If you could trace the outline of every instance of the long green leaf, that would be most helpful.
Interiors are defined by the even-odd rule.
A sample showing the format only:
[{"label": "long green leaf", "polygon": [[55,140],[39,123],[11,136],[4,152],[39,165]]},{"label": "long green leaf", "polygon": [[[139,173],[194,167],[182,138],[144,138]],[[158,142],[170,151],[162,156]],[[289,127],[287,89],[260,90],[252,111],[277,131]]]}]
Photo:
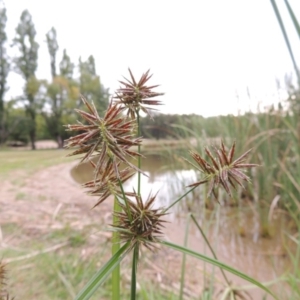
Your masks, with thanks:
[{"label": "long green leaf", "polygon": [[79,293],[74,300],[88,300],[93,295],[96,290],[106,279],[116,267],[120,264],[121,260],[125,257],[126,251],[129,247],[130,243],[129,242],[125,244],[124,244],[115,255],[110,258],[110,259],[90,280]]},{"label": "long green leaf", "polygon": [[163,214],[164,213],[169,210],[169,209],[180,201],[187,195],[193,191],[197,186],[194,186],[176,200],[172,203],[166,208],[163,210]]},{"label": "long green leaf", "polygon": [[288,10],[291,18],[292,20],[297,33],[298,33],[298,37],[300,38],[300,26],[296,17],[288,1],[289,0],[285,0],[285,3]]},{"label": "long green leaf", "polygon": [[270,0],[275,13],[276,17],[281,29],[283,35],[289,52],[297,77],[297,78],[300,83],[300,76],[298,68],[294,57],[292,49],[290,44],[289,39],[287,34],[279,11],[275,0]]},{"label": "long green leaf", "polygon": [[[117,265],[112,272],[112,277],[111,286],[112,290],[111,297],[112,300],[121,298],[120,297],[120,265]],[[118,232],[113,232],[112,237],[112,244],[111,248],[112,252],[112,257],[119,251],[120,247],[120,237]],[[117,197],[115,197],[114,200],[114,213],[121,212],[121,206],[119,205]],[[113,215],[113,224],[116,225],[118,224],[118,220],[117,216]]]},{"label": "long green leaf", "polygon": [[[195,224],[196,226],[199,230],[202,236],[205,241],[205,242],[209,248],[215,260],[217,260],[217,258],[216,254],[214,250],[201,227],[195,218],[193,214],[191,214],[191,218]],[[228,285],[229,287],[230,285],[230,283],[225,273],[221,267],[220,270],[225,280]]]},{"label": "long green leaf", "polygon": [[186,248],[166,241],[162,241],[161,244],[173,249],[189,255],[206,262],[216,266],[223,269],[259,287],[271,295],[276,299],[279,300],[271,291],[262,284],[249,276],[217,260],[213,259],[201,254]]},{"label": "long green leaf", "polygon": [[[179,296],[179,300],[182,300],[183,298],[184,283],[185,279],[186,263],[186,253],[183,253],[181,270],[180,287]],[[190,221],[191,217],[191,213],[189,213],[187,217],[187,221],[185,230],[184,241],[184,247],[187,247],[189,234]]]}]

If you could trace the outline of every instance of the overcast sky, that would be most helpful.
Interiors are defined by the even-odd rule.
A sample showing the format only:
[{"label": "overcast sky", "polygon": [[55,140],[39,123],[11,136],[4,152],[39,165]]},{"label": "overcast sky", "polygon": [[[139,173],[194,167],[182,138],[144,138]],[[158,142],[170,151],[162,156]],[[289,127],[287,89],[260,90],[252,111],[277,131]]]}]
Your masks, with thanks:
[{"label": "overcast sky", "polygon": [[[174,0],[170,1],[156,0],[147,1],[135,0],[64,1],[60,0],[5,0],[8,18],[7,27],[9,38],[12,39],[22,11],[27,8],[32,16],[37,32],[37,40],[40,45],[38,78],[50,78],[50,62],[45,41],[45,35],[52,26],[56,28],[60,50],[57,61],[60,61],[64,47],[76,64],[80,55],[84,60],[91,54],[95,56],[97,70],[103,84],[113,92],[119,85],[117,81],[127,76],[129,66],[137,78],[149,68],[153,74],[152,83],[161,84],[159,91],[166,93],[161,99],[165,104],[160,110],[165,113],[196,113],[205,116],[234,113],[240,110],[256,109],[258,102],[263,106],[278,100],[278,91],[276,87],[276,78],[284,84],[284,75],[292,73],[293,67],[270,1],[266,0]],[[300,44],[286,12],[283,0],[277,0],[279,6],[282,10],[295,52],[300,53]],[[18,75],[11,74],[9,78],[10,91],[6,94],[7,99],[22,92],[22,81]],[[300,12],[300,0],[289,0],[295,12]],[[247,87],[250,92],[251,100],[247,97]],[[300,54],[296,57],[300,65]]]}]

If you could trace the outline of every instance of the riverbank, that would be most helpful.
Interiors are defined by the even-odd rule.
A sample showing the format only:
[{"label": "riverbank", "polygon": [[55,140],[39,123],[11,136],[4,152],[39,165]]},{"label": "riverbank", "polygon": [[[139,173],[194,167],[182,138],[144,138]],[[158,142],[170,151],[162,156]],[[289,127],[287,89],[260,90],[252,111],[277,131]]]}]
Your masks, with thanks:
[{"label": "riverbank", "polygon": [[[77,162],[60,163],[66,160],[64,151],[54,150],[42,151],[21,151],[1,153],[2,169],[0,196],[1,256],[8,263],[10,281],[9,286],[17,298],[34,299],[66,299],[77,291],[96,270],[110,257],[109,243],[112,235],[104,229],[111,223],[112,199],[108,199],[99,207],[91,209],[97,199],[84,194],[80,185],[75,182],[69,173]],[[216,249],[220,260],[264,282],[277,278],[281,274],[275,273],[270,268],[273,259],[278,260],[283,254],[277,248],[272,252],[261,253],[255,243],[250,244],[242,236],[236,235],[230,239],[225,233],[236,223],[232,218],[233,222],[213,227],[208,231],[210,240],[214,243],[218,240]],[[155,253],[143,251],[143,260],[140,265],[139,284],[141,288],[150,284],[163,293],[170,291],[178,295],[182,255],[171,250],[162,248]],[[189,257],[186,264],[186,299],[193,299],[200,294],[212,283],[216,293],[222,289],[222,278],[217,271],[213,274],[210,266]],[[183,245],[185,233],[185,219],[177,219],[171,218],[172,222],[166,224],[165,239]],[[189,247],[208,256],[209,252],[194,226],[190,226]],[[131,260],[127,259],[123,269],[123,286],[130,284],[130,273],[126,266]],[[234,242],[243,247],[233,253],[226,250],[225,245]],[[250,289],[249,293],[256,299],[262,299],[262,292],[257,289]],[[234,285],[240,286],[246,284],[236,277],[230,276]],[[57,287],[56,292],[48,287],[49,281]],[[267,264],[262,257],[270,257]],[[202,223],[203,228],[208,228],[209,224]],[[258,274],[251,274],[255,269],[259,270]],[[66,295],[58,297],[54,292]],[[79,275],[74,279],[74,272]],[[266,241],[260,239],[259,244]],[[5,165],[9,167],[5,172]]]}]

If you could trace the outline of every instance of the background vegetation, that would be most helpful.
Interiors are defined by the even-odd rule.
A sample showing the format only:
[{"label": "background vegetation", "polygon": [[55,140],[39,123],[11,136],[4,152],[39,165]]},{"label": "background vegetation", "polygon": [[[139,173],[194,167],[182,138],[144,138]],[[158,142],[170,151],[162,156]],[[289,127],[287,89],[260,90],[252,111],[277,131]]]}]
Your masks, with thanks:
[{"label": "background vegetation", "polygon": [[[45,36],[49,54],[49,62],[51,73],[51,81],[36,77],[36,73],[39,61],[38,56],[39,45],[36,41],[36,30],[30,12],[26,10],[22,12],[19,23],[16,28],[15,36],[13,41],[8,41],[5,29],[7,19],[5,8],[0,8],[0,145],[10,141],[16,141],[25,143],[30,142],[31,148],[35,149],[35,139],[52,139],[57,141],[59,147],[63,147],[63,140],[69,137],[61,125],[74,122],[74,108],[78,108],[82,105],[79,96],[81,92],[89,100],[93,100],[100,112],[106,108],[109,96],[108,89],[104,88],[96,71],[94,58],[91,54],[85,62],[80,57],[77,64],[71,61],[65,48],[61,59],[56,56],[59,46],[55,28],[51,28]],[[24,80],[23,94],[13,99],[5,102],[5,94],[9,88],[7,81],[9,72],[17,72]],[[19,53],[14,57],[8,57],[7,49],[10,43]]]},{"label": "background vegetation", "polygon": [[[296,254],[288,252],[293,266],[285,280],[290,284],[292,291],[288,299],[299,299],[299,237],[300,224],[299,220],[300,204],[300,88],[299,77],[295,84],[287,79],[286,85],[288,97],[277,106],[273,106],[257,112],[250,112],[237,116],[230,115],[206,118],[199,115],[171,115],[155,114],[153,120],[146,118],[141,118],[141,124],[142,136],[153,139],[184,140],[188,142],[190,147],[196,148],[199,152],[203,152],[203,146],[216,143],[222,138],[230,144],[233,140],[237,140],[237,153],[242,153],[253,147],[249,160],[260,165],[251,176],[254,185],[247,186],[243,196],[254,203],[259,212],[262,207],[273,208],[277,206],[284,208],[295,221],[294,233],[287,237],[298,246]],[[72,62],[65,49],[62,58],[57,58],[58,43],[56,30],[52,28],[45,35],[49,53],[49,64],[51,68],[51,81],[36,77],[36,72],[38,65],[38,52],[39,46],[35,39],[35,27],[29,11],[24,11],[16,28],[15,38],[11,41],[7,40],[5,29],[6,19],[6,9],[0,9],[0,144],[18,141],[31,144],[31,149],[35,149],[35,141],[39,139],[53,139],[57,141],[59,147],[63,147],[63,140],[69,137],[67,132],[63,130],[62,124],[74,123],[77,118],[74,114],[74,108],[80,108],[81,104],[79,98],[80,92],[89,100],[94,101],[100,113],[104,111],[109,100],[109,91],[105,89],[96,71],[94,59],[92,55],[85,61],[79,59],[76,64]],[[6,92],[8,88],[7,79],[9,72],[17,72],[24,80],[23,94],[4,102]],[[19,51],[16,57],[7,57],[7,48],[10,43]],[[268,237],[268,215],[261,213],[261,223],[266,225],[263,235]],[[275,1],[271,1],[277,17],[281,21]],[[206,197],[203,193],[195,198]],[[296,63],[294,63],[297,75],[298,71]],[[232,199],[224,198],[225,203]],[[174,157],[178,157],[178,153],[173,153]],[[280,22],[281,29],[284,29],[282,22]],[[285,33],[285,41],[289,44]],[[4,153],[3,160],[8,154]],[[294,21],[296,29],[298,23]],[[73,285],[78,285],[76,280]]]}]

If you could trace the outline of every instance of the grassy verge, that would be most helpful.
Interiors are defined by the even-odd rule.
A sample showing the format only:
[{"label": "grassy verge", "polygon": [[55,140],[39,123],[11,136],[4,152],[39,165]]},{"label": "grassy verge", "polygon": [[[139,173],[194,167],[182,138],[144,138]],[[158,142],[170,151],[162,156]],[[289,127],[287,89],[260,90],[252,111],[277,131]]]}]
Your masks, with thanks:
[{"label": "grassy verge", "polygon": [[25,172],[28,174],[30,174],[35,171],[51,166],[63,163],[74,161],[74,158],[66,158],[68,151],[56,150],[38,150],[34,151],[28,150],[10,150],[6,148],[1,150],[0,151],[0,162],[1,160],[0,176],[5,176],[9,175],[13,171],[17,171],[17,170]]}]

